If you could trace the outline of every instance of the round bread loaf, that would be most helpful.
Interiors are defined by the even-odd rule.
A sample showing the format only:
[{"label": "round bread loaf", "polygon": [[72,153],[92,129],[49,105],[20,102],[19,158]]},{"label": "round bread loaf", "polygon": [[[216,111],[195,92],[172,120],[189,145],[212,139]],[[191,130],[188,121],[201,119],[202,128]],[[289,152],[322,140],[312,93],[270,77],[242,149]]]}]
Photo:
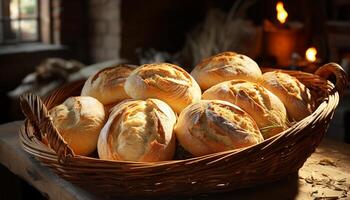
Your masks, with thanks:
[{"label": "round bread loaf", "polygon": [[161,100],[153,99],[148,99],[146,100],[127,100],[120,103],[114,107],[107,122],[101,131],[98,141],[98,154],[101,159],[148,162],[163,161],[172,159],[175,151],[175,137],[173,133],[173,128],[176,122],[176,115],[168,105]]},{"label": "round bread loaf", "polygon": [[145,64],[133,71],[127,79],[124,87],[127,94],[131,97],[135,99],[139,99],[156,98],[162,100],[171,106],[175,112],[179,113],[187,106],[192,103],[200,100],[201,96],[201,91],[198,85],[194,79],[183,69],[175,65],[166,63],[160,63],[158,64]]},{"label": "round bread loaf", "polygon": [[195,156],[200,156],[212,153],[241,148],[253,145],[263,141],[263,138],[255,121],[248,114],[238,107],[228,102],[219,100],[201,100],[201,101],[190,105],[183,110],[180,115],[175,128],[176,135],[180,144],[189,152]]},{"label": "round bread loaf", "polygon": [[196,80],[203,91],[218,83],[226,81],[235,79],[254,80],[254,81],[260,79],[262,74],[260,69],[256,62],[248,57],[244,55],[233,52],[225,52],[212,56],[203,60],[192,70],[191,74],[195,80]]},{"label": "round bread loaf", "polygon": [[66,100],[61,104],[53,108],[49,111],[49,115],[52,117],[53,122],[59,133],[73,150],[75,154],[82,155],[88,155],[92,153],[96,148],[99,135],[105,121],[105,114],[104,107],[99,101],[92,97],[82,96],[76,97],[71,97]]},{"label": "round bread loaf", "polygon": [[279,98],[269,91],[263,87],[255,83],[243,80],[233,80],[220,83],[210,88],[203,93],[202,98],[203,99],[215,100],[216,99],[227,101],[234,104],[238,106],[248,113],[256,122],[264,139],[271,137],[281,132],[287,128],[287,123],[288,123],[286,110],[283,104]]},{"label": "round bread loaf", "polygon": [[85,83],[83,87],[81,92],[81,96],[91,96],[99,100],[104,105],[115,103],[131,97],[129,97],[124,90],[124,84],[126,79],[129,75],[136,67],[135,65],[121,64],[113,67],[108,67],[101,70],[89,77]]},{"label": "round bread loaf", "polygon": [[263,74],[261,84],[266,88],[277,96],[284,104],[287,110],[287,112],[291,121],[299,121],[312,113],[314,108],[314,102],[312,98],[310,90],[296,78],[285,73],[278,71],[273,71],[271,72],[267,72]]}]

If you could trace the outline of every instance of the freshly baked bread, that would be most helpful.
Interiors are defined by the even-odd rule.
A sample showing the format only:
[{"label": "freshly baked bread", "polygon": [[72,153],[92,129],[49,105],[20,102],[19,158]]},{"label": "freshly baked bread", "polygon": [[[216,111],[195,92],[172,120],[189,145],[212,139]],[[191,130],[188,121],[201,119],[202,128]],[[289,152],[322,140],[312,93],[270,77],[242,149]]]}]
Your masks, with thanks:
[{"label": "freshly baked bread", "polygon": [[60,134],[72,149],[75,154],[82,155],[88,155],[95,151],[97,144],[98,138],[105,121],[105,113],[103,105],[99,101],[92,97],[82,96],[76,97],[71,97],[66,100],[61,104],[51,109],[49,112],[55,126]]},{"label": "freshly baked bread", "polygon": [[233,80],[220,83],[210,88],[203,93],[202,98],[203,99],[215,100],[216,99],[227,101],[234,104],[238,106],[248,113],[256,122],[265,140],[266,139],[275,135],[279,133],[287,128],[287,115],[286,110],[281,100],[272,93],[263,87],[255,83],[243,80]]},{"label": "freshly baked bread", "polygon": [[146,100],[127,100],[120,103],[113,108],[109,118],[102,130],[98,142],[98,154],[101,159],[116,160],[150,162],[169,160],[172,160],[175,150],[175,136],[173,133],[173,128],[176,122],[176,116],[172,110],[167,104],[160,100],[154,99],[148,99]]},{"label": "freshly baked bread", "polygon": [[201,101],[190,105],[183,110],[180,115],[175,128],[177,139],[184,148],[186,150],[195,156],[200,156],[212,153],[246,147],[256,144],[264,140],[255,121],[248,114],[238,107],[228,102],[219,100],[201,100]]},{"label": "freshly baked bread", "polygon": [[233,52],[224,52],[219,54],[212,56],[203,60],[192,70],[191,74],[198,83],[203,91],[207,89],[212,86],[222,82],[235,79],[254,80],[260,79],[262,74],[260,69],[256,62],[248,57],[244,55]]},{"label": "freshly baked bread", "polygon": [[101,70],[89,77],[85,83],[84,87],[82,89],[81,96],[91,96],[99,100],[102,104],[106,105],[109,104],[116,103],[125,99],[130,98],[124,91],[124,84],[126,79],[129,75],[137,66],[124,64],[118,64],[120,65],[105,68]]},{"label": "freshly baked bread", "polygon": [[201,96],[201,91],[198,85],[194,79],[183,69],[175,65],[166,63],[160,63],[156,64],[145,64],[133,71],[127,79],[124,87],[127,94],[131,97],[135,99],[139,99],[156,98],[162,100],[171,106],[175,112],[179,113],[188,105],[192,103],[200,100]]},{"label": "freshly baked bread", "polygon": [[312,113],[314,108],[314,102],[312,98],[310,90],[296,78],[285,73],[277,71],[273,71],[271,72],[267,72],[263,74],[261,84],[266,88],[276,95],[284,104],[287,110],[287,112],[291,121],[299,121]]}]

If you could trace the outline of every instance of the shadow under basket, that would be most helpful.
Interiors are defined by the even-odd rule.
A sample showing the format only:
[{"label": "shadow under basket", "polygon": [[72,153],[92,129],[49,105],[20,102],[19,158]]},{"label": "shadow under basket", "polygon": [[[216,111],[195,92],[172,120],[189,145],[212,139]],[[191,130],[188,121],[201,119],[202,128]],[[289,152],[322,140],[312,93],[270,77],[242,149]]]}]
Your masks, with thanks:
[{"label": "shadow under basket", "polygon": [[[179,195],[183,196],[228,191],[249,187],[281,179],[290,174],[298,171],[306,160],[315,150],[326,132],[338,103],[340,94],[344,91],[347,85],[346,74],[340,66],[334,63],[330,63],[321,67],[313,74],[296,71],[283,71],[295,77],[305,84],[317,97],[318,107],[311,115],[293,125],[288,129],[281,133],[256,145],[241,149],[222,152],[189,159],[148,163],[142,162],[109,161],[83,156],[75,155],[57,131],[48,114],[48,110],[64,101],[67,97],[79,95],[84,81],[69,84],[58,89],[42,101],[39,97],[33,94],[27,94],[21,97],[21,107],[23,112],[27,117],[23,126],[20,131],[20,139],[24,150],[33,155],[44,165],[49,167],[61,177],[90,191],[107,197],[120,196],[127,196],[131,197],[142,196]],[[326,80],[333,75],[336,79],[335,84]]]}]

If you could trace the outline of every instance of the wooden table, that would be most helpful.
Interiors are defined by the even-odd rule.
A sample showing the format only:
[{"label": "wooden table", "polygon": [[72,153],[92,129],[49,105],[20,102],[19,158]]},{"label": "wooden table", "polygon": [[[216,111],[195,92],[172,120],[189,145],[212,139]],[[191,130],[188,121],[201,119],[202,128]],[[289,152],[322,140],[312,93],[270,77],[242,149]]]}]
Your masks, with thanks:
[{"label": "wooden table", "polygon": [[[219,194],[202,195],[184,199],[286,199],[350,199],[350,145],[345,144],[332,141],[325,138],[316,151],[306,162],[300,170],[298,174],[293,174],[280,181],[266,184],[252,188],[243,189],[227,193]],[[11,123],[0,125],[0,163],[6,167],[12,172],[26,181],[38,190],[45,196],[50,199],[82,199],[86,200],[93,199],[101,199],[101,197],[96,196],[62,179],[49,170],[48,168],[40,165],[40,163],[22,149],[19,143],[18,131],[23,122],[17,121]]]}]

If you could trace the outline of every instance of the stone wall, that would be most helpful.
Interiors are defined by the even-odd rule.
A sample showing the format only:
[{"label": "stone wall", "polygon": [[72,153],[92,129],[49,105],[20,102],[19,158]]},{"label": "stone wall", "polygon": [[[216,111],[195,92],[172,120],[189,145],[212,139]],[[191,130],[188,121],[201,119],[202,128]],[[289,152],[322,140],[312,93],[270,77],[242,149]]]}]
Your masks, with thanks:
[{"label": "stone wall", "polygon": [[89,31],[89,53],[91,62],[99,62],[119,58],[121,43],[120,35],[121,29],[120,8],[121,0],[89,0],[89,25],[88,23]]}]

